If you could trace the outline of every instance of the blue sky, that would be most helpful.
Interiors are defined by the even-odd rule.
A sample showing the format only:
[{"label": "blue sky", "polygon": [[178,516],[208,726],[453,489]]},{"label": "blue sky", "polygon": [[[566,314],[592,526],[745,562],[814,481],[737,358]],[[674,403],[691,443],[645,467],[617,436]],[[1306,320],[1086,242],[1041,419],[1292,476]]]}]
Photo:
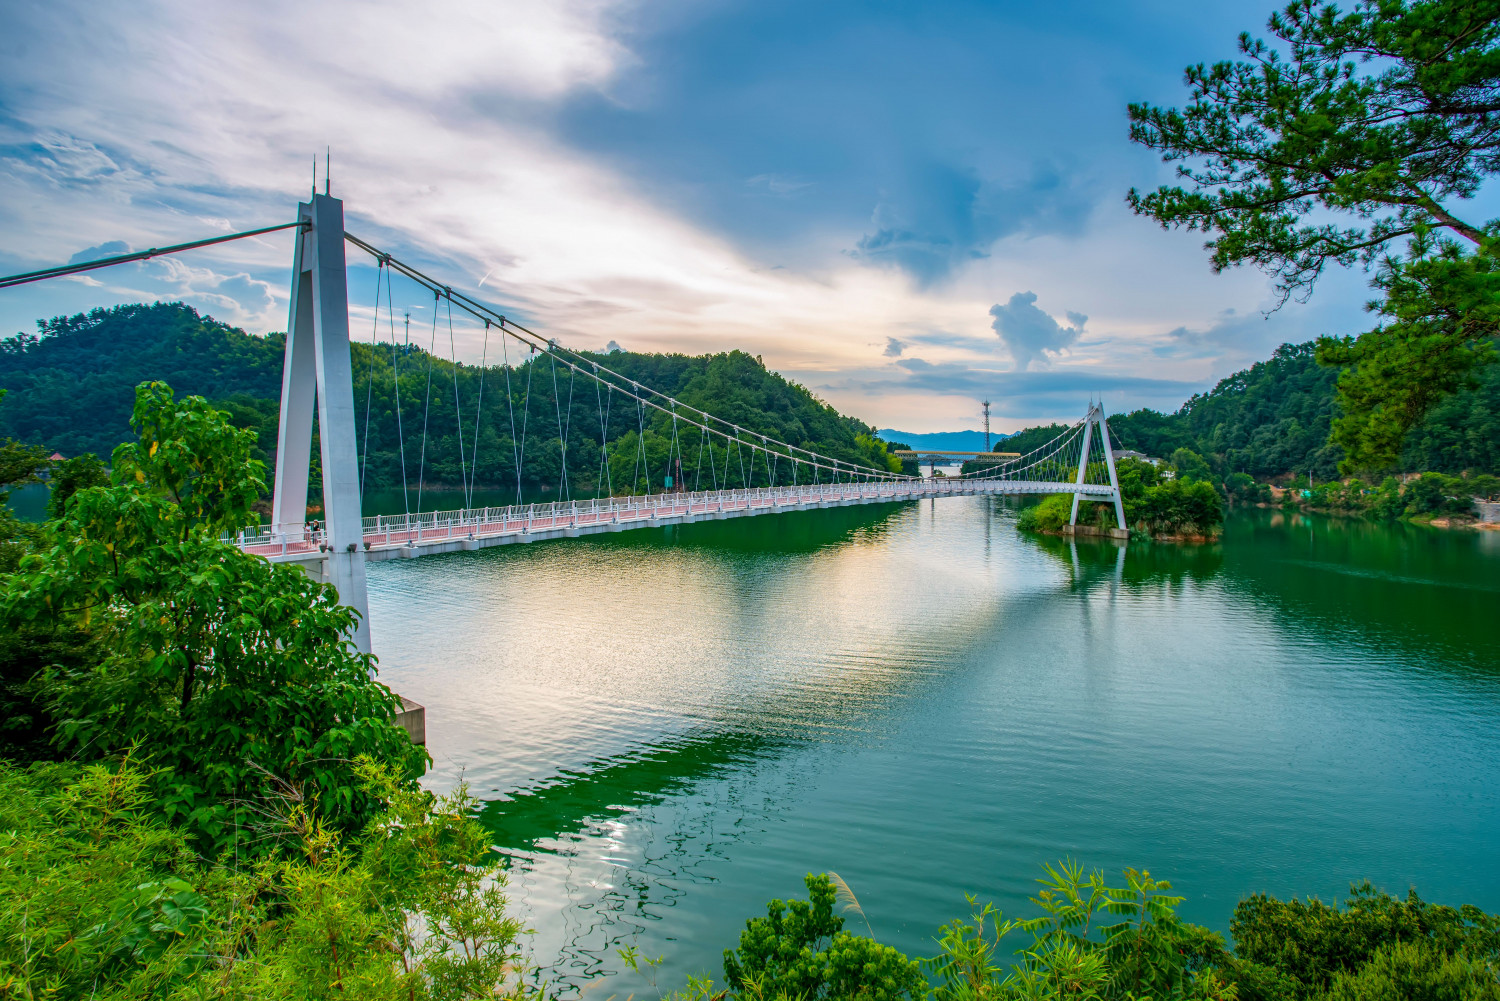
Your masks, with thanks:
[{"label": "blue sky", "polygon": [[[1260,4],[697,2],[214,3],[173,0],[135,4],[11,1],[0,18],[0,271],[21,271],[121,247],[142,248],[286,220],[309,185],[313,155],[332,145],[334,193],[345,197],[350,229],[481,294],[569,345],[694,352],[742,348],[871,424],[924,432],[976,425],[979,398],[993,398],[998,429],[1079,416],[1093,394],[1113,408],[1170,407],[1285,341],[1367,328],[1363,274],[1332,274],[1309,303],[1262,315],[1275,299],[1254,270],[1212,275],[1198,235],[1165,232],[1128,212],[1125,191],[1167,180],[1170,170],[1126,139],[1126,102],[1181,103],[1183,65],[1232,56],[1238,30],[1261,31],[1270,7]],[[143,298],[179,298],[252,331],[284,329],[290,240],[281,236],[0,294],[0,332],[30,329],[37,318]],[[355,333],[372,336],[371,271],[359,261],[350,281]],[[396,287],[396,310],[431,323],[431,304],[412,287]],[[460,326],[458,354],[476,361],[483,346],[477,331]]]}]

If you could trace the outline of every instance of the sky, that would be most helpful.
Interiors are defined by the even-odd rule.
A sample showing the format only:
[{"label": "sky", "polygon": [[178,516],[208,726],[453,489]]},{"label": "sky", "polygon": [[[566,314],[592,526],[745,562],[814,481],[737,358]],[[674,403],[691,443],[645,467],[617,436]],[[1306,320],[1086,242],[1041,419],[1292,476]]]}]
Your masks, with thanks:
[{"label": "sky", "polygon": [[[1284,343],[1368,329],[1366,274],[1329,274],[1309,302],[1277,309],[1269,280],[1251,268],[1212,274],[1200,234],[1165,231],[1127,209],[1125,192],[1170,181],[1171,167],[1127,139],[1126,103],[1184,104],[1183,67],[1233,56],[1239,31],[1263,32],[1269,3],[1073,2],[916,3],[756,0],[437,0],[427,3],[8,0],[0,12],[0,266],[6,274],[291,221],[330,147],[332,193],[344,200],[347,229],[571,347],[687,352],[745,350],[842,410],[878,426],[921,432],[977,427],[981,399],[991,399],[997,431],[1080,417],[1093,397],[1112,410],[1170,409]],[[285,329],[292,238],[285,232],[174,257],[0,291],[0,335],[34,329],[38,319],[127,302],[176,299],[255,333]],[[374,320],[374,269],[350,250],[352,336],[390,337]],[[435,314],[430,296],[399,280],[391,290],[396,326],[428,337]],[[495,346],[458,318],[453,353],[476,363]]]}]

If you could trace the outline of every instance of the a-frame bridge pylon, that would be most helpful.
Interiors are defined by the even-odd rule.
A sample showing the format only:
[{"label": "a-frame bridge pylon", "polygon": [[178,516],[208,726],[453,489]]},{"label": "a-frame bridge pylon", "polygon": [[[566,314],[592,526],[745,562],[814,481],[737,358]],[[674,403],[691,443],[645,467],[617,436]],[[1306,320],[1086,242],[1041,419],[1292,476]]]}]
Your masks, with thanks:
[{"label": "a-frame bridge pylon", "polygon": [[302,542],[307,535],[307,501],[314,404],[317,408],[323,497],[323,521],[326,532],[321,578],[337,587],[340,602],[358,611],[360,620],[351,638],[361,653],[371,649],[350,352],[345,247],[342,200],[314,193],[309,202],[298,205],[299,227],[295,243],[273,497],[272,536],[286,542]]}]

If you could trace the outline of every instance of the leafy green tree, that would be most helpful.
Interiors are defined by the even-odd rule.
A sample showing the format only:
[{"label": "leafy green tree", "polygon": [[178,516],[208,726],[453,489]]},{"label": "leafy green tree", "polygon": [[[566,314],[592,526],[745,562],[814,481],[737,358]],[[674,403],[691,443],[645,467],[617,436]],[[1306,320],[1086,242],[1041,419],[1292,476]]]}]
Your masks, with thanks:
[{"label": "leafy green tree", "polygon": [[1385,259],[1373,283],[1386,294],[1384,300],[1370,303],[1370,308],[1392,321],[1357,338],[1322,338],[1317,357],[1326,364],[1347,366],[1337,383],[1341,415],[1333,422],[1332,437],[1347,453],[1339,468],[1345,472],[1392,469],[1399,462],[1405,439],[1441,401],[1461,390],[1479,388],[1478,369],[1497,358],[1493,338],[1500,329],[1500,261],[1487,254],[1466,254],[1452,241],[1436,242],[1424,232],[1413,239],[1407,260]]},{"label": "leafy green tree", "polygon": [[1190,481],[1209,481],[1212,475],[1209,465],[1202,456],[1190,449],[1184,447],[1174,451],[1169,460],[1178,477]]},{"label": "leafy green tree", "polygon": [[1204,231],[1216,270],[1250,262],[1274,277],[1284,295],[1307,294],[1328,263],[1373,262],[1392,240],[1444,228],[1478,247],[1486,237],[1483,226],[1460,217],[1452,203],[1471,198],[1500,165],[1500,62],[1495,58],[1500,26],[1488,4],[1475,0],[1360,0],[1347,11],[1317,0],[1297,0],[1270,18],[1269,31],[1286,45],[1285,54],[1243,32],[1238,42],[1244,61],[1190,66],[1185,77],[1192,103],[1182,110],[1130,104],[1131,138],[1178,163],[1182,184],[1128,195],[1131,207],[1168,227]]},{"label": "leafy green tree", "polygon": [[[1128,195],[1132,208],[1168,227],[1204,231],[1215,271],[1249,262],[1274,277],[1282,296],[1305,299],[1328,264],[1382,263],[1376,286],[1386,297],[1374,307],[1392,322],[1358,339],[1323,342],[1322,359],[1350,367],[1341,381],[1342,418],[1334,436],[1348,451],[1345,468],[1389,468],[1397,461],[1402,437],[1444,396],[1472,383],[1474,367],[1492,360],[1500,289],[1495,272],[1493,233],[1457,208],[1500,168],[1500,20],[1483,0],[1360,0],[1348,12],[1317,0],[1297,0],[1271,18],[1268,30],[1285,44],[1285,53],[1246,33],[1240,36],[1241,61],[1192,66],[1185,71],[1192,102],[1183,110],[1131,104],[1131,137],[1177,163],[1181,184]],[[1406,260],[1389,252],[1408,237],[1413,242]]]},{"label": "leafy green tree", "polygon": [[925,985],[919,965],[893,948],[843,930],[844,919],[832,911],[838,893],[828,874],[806,875],[809,900],[770,901],[766,916],[749,919],[737,949],[724,952],[725,979],[733,992],[768,998],[798,998],[810,1001],[821,998],[867,998],[871,1001],[923,998]]},{"label": "leafy green tree", "polygon": [[50,524],[47,551],[27,557],[0,596],[0,621],[8,630],[91,634],[104,654],[97,662],[60,668],[47,679],[58,719],[57,740],[71,752],[92,757],[115,755],[137,745],[151,754],[154,800],[171,821],[187,827],[204,851],[265,847],[245,830],[257,801],[293,782],[310,799],[318,816],[342,830],[359,830],[377,807],[353,779],[353,759],[364,754],[382,761],[410,781],[422,772],[426,757],[394,722],[400,699],[372,679],[374,662],[347,642],[354,616],[329,586],[316,583],[292,565],[275,565],[220,542],[219,534],[246,524],[262,488],[260,464],[248,457],[254,439],[195,396],[179,400],[160,382],[140,386],[133,421],[140,440],[115,449],[110,485],[85,488],[74,494],[63,519]]},{"label": "leafy green tree", "polygon": [[56,521],[65,517],[67,503],[79,490],[108,484],[108,477],[105,465],[92,452],[69,459],[58,460],[52,463],[49,483],[48,516]]}]

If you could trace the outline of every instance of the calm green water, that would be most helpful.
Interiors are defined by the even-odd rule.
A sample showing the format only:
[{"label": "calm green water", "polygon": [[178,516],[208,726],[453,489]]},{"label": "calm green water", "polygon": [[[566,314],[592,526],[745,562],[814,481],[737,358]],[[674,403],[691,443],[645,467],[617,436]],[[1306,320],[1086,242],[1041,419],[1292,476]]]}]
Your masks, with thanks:
[{"label": "calm green water", "polygon": [[372,565],[372,625],[385,681],[426,705],[436,788],[466,778],[487,804],[483,818],[510,859],[512,903],[536,931],[530,945],[553,984],[625,993],[650,987],[620,970],[619,945],[667,957],[658,982],[671,987],[689,973],[720,973],[720,954],[769,897],[799,893],[804,872],[835,870],[851,883],[879,937],[913,954],[930,955],[936,926],[965,911],[965,892],[1023,911],[1040,863],[1066,855],[1103,868],[1146,867],[1179,887],[1186,917],[1224,930],[1235,901],[1252,891],[1332,897],[1362,877],[1390,890],[1500,911],[1500,535],[1295,519],[1263,510],[1234,516],[1217,547],[1071,545],[1017,535],[1012,511],[989,499],[948,499],[902,506],[810,512]]}]

